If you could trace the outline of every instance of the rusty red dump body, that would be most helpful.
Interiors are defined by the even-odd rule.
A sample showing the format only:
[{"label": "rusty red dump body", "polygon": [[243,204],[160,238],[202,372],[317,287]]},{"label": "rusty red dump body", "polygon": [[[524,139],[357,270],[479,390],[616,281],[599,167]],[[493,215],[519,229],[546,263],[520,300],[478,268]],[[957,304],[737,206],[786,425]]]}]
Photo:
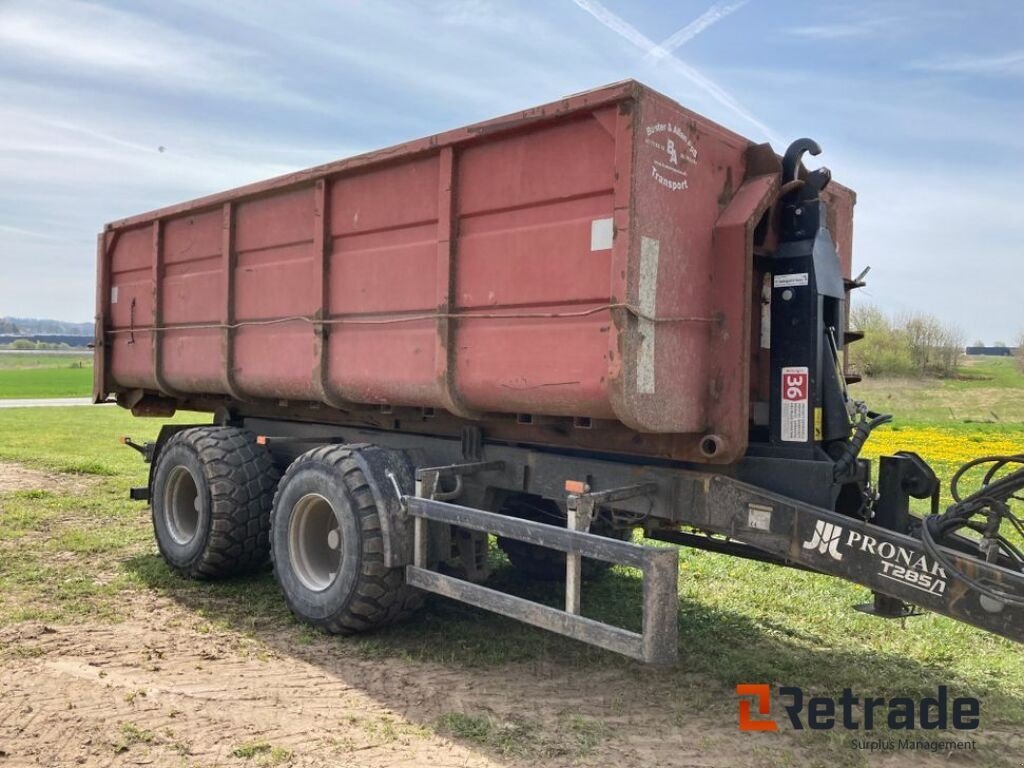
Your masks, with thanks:
[{"label": "rusty red dump body", "polygon": [[[721,462],[736,460],[745,451],[752,404],[768,398],[760,343],[760,281],[755,250],[772,240],[772,213],[781,182],[778,156],[631,80],[530,110],[112,223],[99,240],[96,399],[116,394],[123,405],[155,413],[166,407],[231,408],[316,421],[347,420],[441,433],[471,422],[510,439]],[[831,232],[849,276],[853,194],[834,183],[829,189]]]}]

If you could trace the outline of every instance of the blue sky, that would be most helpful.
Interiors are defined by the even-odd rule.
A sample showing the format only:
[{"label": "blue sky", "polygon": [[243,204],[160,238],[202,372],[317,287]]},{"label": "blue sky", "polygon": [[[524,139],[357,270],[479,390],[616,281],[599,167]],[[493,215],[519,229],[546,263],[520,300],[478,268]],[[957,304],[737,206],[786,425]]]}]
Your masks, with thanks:
[{"label": "blue sky", "polygon": [[870,285],[857,296],[894,311],[926,310],[960,326],[969,340],[1012,342],[1024,328],[1024,2],[841,2],[550,0],[521,3],[495,0],[246,2],[241,0],[89,3],[47,0],[0,0],[0,314],[80,320],[92,317],[95,235],[105,221],[523,108],[627,77],[636,78],[756,141],[772,140],[777,150],[804,134],[819,140],[836,179],[857,190],[855,266],[871,266]]}]

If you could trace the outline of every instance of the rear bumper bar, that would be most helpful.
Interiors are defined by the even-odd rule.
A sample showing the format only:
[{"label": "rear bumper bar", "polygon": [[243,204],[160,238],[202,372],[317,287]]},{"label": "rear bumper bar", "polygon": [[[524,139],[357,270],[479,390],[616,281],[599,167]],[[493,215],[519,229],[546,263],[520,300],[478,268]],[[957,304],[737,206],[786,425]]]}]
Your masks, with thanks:
[{"label": "rear bumper bar", "polygon": [[[406,580],[410,585],[466,603],[603,648],[650,663],[673,664],[678,653],[678,555],[675,549],[644,546],[591,534],[418,497],[405,497],[408,512],[416,519],[416,562],[406,568]],[[613,626],[564,610],[510,595],[493,589],[429,570],[425,561],[427,520],[514,539],[566,553],[639,568],[643,575],[643,625],[640,633]],[[578,593],[567,597],[567,603],[579,605],[579,580],[566,588]]]}]

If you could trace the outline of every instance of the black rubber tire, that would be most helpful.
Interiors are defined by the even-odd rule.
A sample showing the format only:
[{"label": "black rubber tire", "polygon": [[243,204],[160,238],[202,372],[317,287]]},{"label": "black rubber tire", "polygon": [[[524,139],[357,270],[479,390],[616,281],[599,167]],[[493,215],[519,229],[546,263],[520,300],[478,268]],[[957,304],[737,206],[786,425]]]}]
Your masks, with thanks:
[{"label": "black rubber tire", "polygon": [[[274,492],[279,476],[267,448],[257,444],[255,433],[240,428],[211,426],[192,428],[176,433],[158,454],[151,497],[154,532],[160,553],[171,568],[188,578],[211,579],[251,572],[265,566],[269,559],[269,525]],[[168,495],[175,478],[183,478],[189,476],[195,495],[195,520],[193,536],[183,542]]]},{"label": "black rubber tire", "polygon": [[[373,629],[408,618],[423,603],[423,592],[405,584],[404,568],[385,566],[383,535],[380,516],[369,481],[357,457],[360,445],[336,446],[318,447],[298,457],[288,468],[278,487],[271,520],[271,553],[275,574],[290,609],[296,617],[331,634],[350,634]],[[290,551],[290,532],[297,503],[310,496],[321,496],[331,507],[340,532],[340,559],[332,579],[323,589],[313,589],[305,584],[297,571],[296,554]]]},{"label": "black rubber tire", "polygon": [[[505,554],[512,566],[528,577],[548,581],[565,579],[566,570],[565,553],[513,539],[497,537],[497,545]],[[556,525],[566,526],[566,518],[556,503],[546,499],[531,499],[526,503],[521,499],[512,497],[503,504],[500,513],[515,517]],[[584,580],[595,580],[612,568],[612,563],[583,557],[581,567],[581,575]],[[598,519],[591,527],[591,533],[627,541],[632,534],[629,529],[616,529]]]}]

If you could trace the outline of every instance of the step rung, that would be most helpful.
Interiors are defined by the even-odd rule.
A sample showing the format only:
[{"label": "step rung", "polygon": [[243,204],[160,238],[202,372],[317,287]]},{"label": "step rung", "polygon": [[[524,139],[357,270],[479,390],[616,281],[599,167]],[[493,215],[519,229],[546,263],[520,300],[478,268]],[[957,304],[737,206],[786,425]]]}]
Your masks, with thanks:
[{"label": "step rung", "polygon": [[439,501],[410,496],[405,498],[408,511],[412,516],[513,539],[564,552],[573,552],[589,558],[635,567],[642,568],[645,562],[645,551],[652,548],[632,543],[572,530],[534,521],[516,518]]},{"label": "step rung", "polygon": [[562,610],[443,574],[413,566],[406,566],[406,582],[411,586],[437,594],[596,646],[641,660],[648,660],[644,654],[644,635],[580,616],[571,614]]}]

